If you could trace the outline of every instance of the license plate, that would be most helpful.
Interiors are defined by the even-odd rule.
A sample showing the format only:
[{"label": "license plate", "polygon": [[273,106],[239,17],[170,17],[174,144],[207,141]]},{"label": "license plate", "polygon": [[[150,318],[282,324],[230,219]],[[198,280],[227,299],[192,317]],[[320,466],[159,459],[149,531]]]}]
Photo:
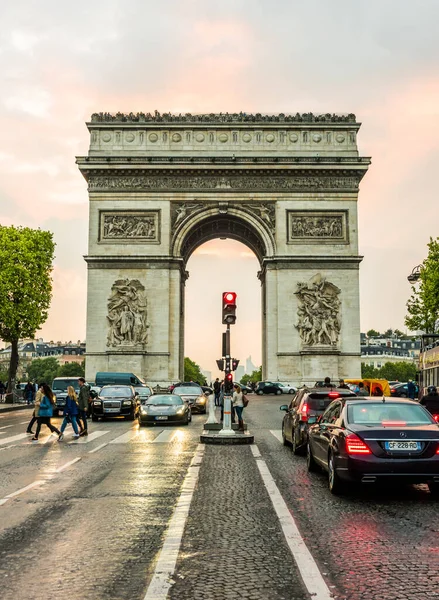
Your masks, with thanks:
[{"label": "license plate", "polygon": [[156,416],[155,419],[158,420],[167,420],[168,418],[168,416]]},{"label": "license plate", "polygon": [[120,409],[118,408],[104,408],[104,412],[111,413],[120,412]]},{"label": "license plate", "polygon": [[386,441],[385,444],[385,449],[392,451],[416,451],[421,449],[420,443],[415,441]]}]

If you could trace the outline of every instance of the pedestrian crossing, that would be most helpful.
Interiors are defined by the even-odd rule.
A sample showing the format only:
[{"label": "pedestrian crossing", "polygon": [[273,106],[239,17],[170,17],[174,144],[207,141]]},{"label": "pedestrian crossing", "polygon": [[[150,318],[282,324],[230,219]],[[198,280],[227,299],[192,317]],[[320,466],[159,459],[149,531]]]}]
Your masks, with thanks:
[{"label": "pedestrian crossing", "polygon": [[7,450],[11,448],[27,447],[32,446],[36,447],[55,444],[71,446],[80,446],[92,444],[97,441],[103,442],[100,447],[119,445],[162,444],[179,443],[192,440],[198,442],[199,431],[177,428],[152,428],[146,429],[135,426],[124,432],[119,435],[121,429],[109,429],[92,431],[86,436],[72,439],[71,429],[65,435],[64,439],[59,443],[57,434],[50,434],[42,431],[37,442],[32,440],[32,436],[26,433],[21,433],[12,435],[8,429],[12,426],[5,426],[8,428],[0,429],[0,450]]}]

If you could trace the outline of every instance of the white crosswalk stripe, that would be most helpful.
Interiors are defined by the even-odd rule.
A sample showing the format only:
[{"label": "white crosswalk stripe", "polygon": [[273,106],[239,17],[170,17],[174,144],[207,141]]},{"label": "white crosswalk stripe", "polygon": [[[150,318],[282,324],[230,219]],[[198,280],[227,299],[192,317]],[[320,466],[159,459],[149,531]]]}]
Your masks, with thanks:
[{"label": "white crosswalk stripe", "polygon": [[98,430],[91,433],[86,436],[81,437],[76,439],[69,442],[69,445],[73,445],[86,444],[94,440],[95,440],[104,435],[110,433],[109,429],[105,431]]},{"label": "white crosswalk stripe", "polygon": [[178,436],[178,431],[174,430],[164,430],[150,443],[167,443],[172,441],[177,434]]},{"label": "white crosswalk stripe", "polygon": [[10,443],[28,438],[28,435],[25,433],[21,433],[23,434],[19,434],[9,437],[0,439],[0,445],[2,445]]},{"label": "white crosswalk stripe", "polygon": [[133,441],[139,434],[139,431],[136,429],[131,429],[131,430],[124,434],[120,436],[119,436],[111,441],[110,444],[122,444]]}]

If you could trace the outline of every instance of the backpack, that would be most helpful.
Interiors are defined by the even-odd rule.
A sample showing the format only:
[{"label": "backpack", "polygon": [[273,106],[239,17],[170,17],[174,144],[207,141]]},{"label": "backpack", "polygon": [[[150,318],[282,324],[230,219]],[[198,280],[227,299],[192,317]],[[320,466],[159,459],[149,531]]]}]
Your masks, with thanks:
[{"label": "backpack", "polygon": [[246,407],[248,406],[249,402],[249,400],[247,396],[243,394],[242,397],[243,406]]}]

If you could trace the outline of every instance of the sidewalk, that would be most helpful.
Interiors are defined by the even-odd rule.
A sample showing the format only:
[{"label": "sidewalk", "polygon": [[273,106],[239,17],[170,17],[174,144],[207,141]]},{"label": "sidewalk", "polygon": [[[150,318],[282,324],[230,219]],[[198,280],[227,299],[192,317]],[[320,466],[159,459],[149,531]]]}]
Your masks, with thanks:
[{"label": "sidewalk", "polygon": [[23,410],[28,409],[32,409],[33,411],[34,405],[35,404],[26,405],[28,404],[22,403],[18,404],[14,404],[0,403],[0,414],[15,411]]}]

